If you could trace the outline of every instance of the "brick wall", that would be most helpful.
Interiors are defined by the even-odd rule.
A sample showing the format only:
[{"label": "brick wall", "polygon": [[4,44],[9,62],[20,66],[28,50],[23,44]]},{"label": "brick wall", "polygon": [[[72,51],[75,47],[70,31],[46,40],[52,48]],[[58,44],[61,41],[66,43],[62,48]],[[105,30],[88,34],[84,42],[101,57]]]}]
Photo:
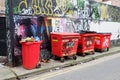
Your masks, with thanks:
[{"label": "brick wall", "polygon": [[120,0],[111,0],[113,6],[114,5],[120,7]]},{"label": "brick wall", "polygon": [[94,1],[100,2],[104,2],[111,1],[111,5],[117,6],[120,7],[120,0],[96,0]]}]

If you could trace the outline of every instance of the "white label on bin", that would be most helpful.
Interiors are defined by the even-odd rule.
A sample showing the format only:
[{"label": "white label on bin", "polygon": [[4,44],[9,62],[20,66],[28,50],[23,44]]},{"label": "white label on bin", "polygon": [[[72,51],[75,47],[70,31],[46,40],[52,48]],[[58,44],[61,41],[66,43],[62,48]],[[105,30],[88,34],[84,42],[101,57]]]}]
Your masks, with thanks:
[{"label": "white label on bin", "polygon": [[87,45],[91,45],[92,43],[93,42],[89,40],[88,42],[87,40]]},{"label": "white label on bin", "polygon": [[100,45],[100,40],[95,40],[95,43],[98,45]]},{"label": "white label on bin", "polygon": [[103,46],[108,46],[109,45],[108,42],[109,42],[108,38],[104,37],[105,39],[103,43]]}]

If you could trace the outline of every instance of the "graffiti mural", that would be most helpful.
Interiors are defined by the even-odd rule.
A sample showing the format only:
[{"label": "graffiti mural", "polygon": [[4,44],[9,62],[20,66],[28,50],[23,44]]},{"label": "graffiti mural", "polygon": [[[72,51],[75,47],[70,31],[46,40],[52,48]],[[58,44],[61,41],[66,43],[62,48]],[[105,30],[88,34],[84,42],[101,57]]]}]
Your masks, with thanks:
[{"label": "graffiti mural", "polygon": [[100,16],[100,13],[98,5],[100,5],[98,3],[94,3],[92,7],[93,7],[93,13],[92,18],[96,20],[99,20]]},{"label": "graffiti mural", "polygon": [[[40,56],[43,58],[44,57],[48,58],[49,57],[45,55],[47,54],[51,54],[48,52],[46,52],[51,50],[50,43],[50,32],[81,32],[82,30],[89,31],[90,29],[90,24],[91,22],[104,21],[110,21],[119,22],[120,20],[120,9],[113,6],[103,4],[88,0],[15,0],[11,0],[12,4],[13,18],[14,34],[14,55],[16,56],[20,56],[21,54],[21,46],[19,43],[20,40],[25,38],[27,37],[31,37],[31,36],[35,38],[37,37],[41,40],[43,40],[43,42],[41,46],[41,55],[42,53],[44,54]],[[10,7],[6,6],[6,13],[8,13],[8,10],[9,8]],[[8,38],[11,37],[11,36],[7,34]],[[10,31],[6,32],[9,33],[9,32]],[[7,1],[6,3],[8,4]],[[7,15],[6,18],[8,17]],[[17,4],[14,4],[15,3]],[[10,41],[9,42],[10,44]]]},{"label": "graffiti mural", "polygon": [[50,39],[49,41],[50,37],[50,35],[49,37],[51,30],[51,26],[47,24],[47,18],[41,16],[39,17],[33,16],[35,17],[27,16],[14,16],[14,27],[15,25],[14,30],[14,55],[16,56],[20,56],[21,54],[21,44],[19,43],[21,40],[26,38],[29,37],[37,38],[38,36],[39,40],[42,40],[43,41],[41,45],[41,56],[43,56],[42,54],[47,51],[50,51]]},{"label": "graffiti mural", "polygon": [[18,4],[13,4],[14,8],[13,9],[15,14],[28,15],[47,15],[51,16],[54,15],[59,15],[63,16],[68,10],[68,6],[67,8],[69,1],[70,0],[17,0],[16,3]]},{"label": "graffiti mural", "polygon": [[89,25],[91,21],[86,19],[82,19],[68,18],[52,18],[52,32],[79,32],[83,30],[87,31],[86,30],[88,31],[90,29],[90,25]]},{"label": "graffiti mural", "polygon": [[116,21],[120,22],[120,8],[118,7],[119,8],[116,7],[110,6],[108,7],[109,17],[110,21],[116,22]]},{"label": "graffiti mural", "polygon": [[[92,1],[86,0],[19,0],[15,1],[16,3],[15,5],[13,2],[13,12],[14,14],[25,15],[43,15],[47,16],[51,17],[49,16],[63,17],[76,18],[80,18],[96,20],[104,20],[106,21],[112,19],[114,20],[116,15],[111,15],[112,10],[114,10],[115,13],[119,13],[119,9],[116,9],[116,6],[115,8],[115,10],[113,6],[103,4]],[[115,20],[116,21],[119,19]],[[109,8],[110,7],[112,8]],[[118,18],[118,15],[117,16]]]},{"label": "graffiti mural", "polygon": [[56,32],[65,32],[63,30],[63,26],[61,24],[63,23],[60,21],[64,20],[60,18],[53,18],[52,20],[52,24],[53,30],[51,31]]},{"label": "graffiti mural", "polygon": [[[68,31],[70,32],[80,32],[82,30],[89,30],[89,26],[90,28],[89,24],[89,20],[83,19],[73,19],[75,20],[71,19],[69,20],[67,20],[66,25],[66,31],[70,30]],[[67,26],[68,24],[68,28]],[[73,31],[71,31],[71,30],[72,30]]]},{"label": "graffiti mural", "polygon": [[101,17],[101,20],[107,20],[108,18],[108,9],[107,5],[101,5],[100,9],[101,15],[100,19]]}]

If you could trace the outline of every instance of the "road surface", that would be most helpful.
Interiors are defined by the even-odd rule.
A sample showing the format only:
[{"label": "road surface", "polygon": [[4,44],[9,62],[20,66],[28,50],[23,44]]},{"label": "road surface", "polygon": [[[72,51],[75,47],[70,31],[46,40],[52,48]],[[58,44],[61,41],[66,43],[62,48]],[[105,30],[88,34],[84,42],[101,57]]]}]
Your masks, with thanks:
[{"label": "road surface", "polygon": [[35,76],[27,79],[25,80],[120,80],[120,53],[113,55],[104,57],[99,59],[94,60],[86,63],[80,64],[75,66],[62,69],[60,69],[60,70],[47,73],[38,75]]}]

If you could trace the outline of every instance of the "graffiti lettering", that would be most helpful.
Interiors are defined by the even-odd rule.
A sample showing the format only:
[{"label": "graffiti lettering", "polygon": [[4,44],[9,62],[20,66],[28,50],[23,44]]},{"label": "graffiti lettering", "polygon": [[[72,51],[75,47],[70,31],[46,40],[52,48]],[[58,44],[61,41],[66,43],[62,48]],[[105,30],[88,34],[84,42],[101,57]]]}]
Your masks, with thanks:
[{"label": "graffiti lettering", "polygon": [[68,6],[66,6],[70,3],[69,2],[68,0],[62,0],[64,1],[58,0],[56,0],[56,5],[57,5],[53,11],[54,11],[54,16],[59,15],[59,16],[63,16],[67,13],[68,9]]},{"label": "graffiti lettering", "polygon": [[115,21],[116,21],[120,22],[120,11],[119,13],[120,9],[119,8],[113,7],[109,7],[109,16],[110,16],[109,20],[112,21],[110,20]]},{"label": "graffiti lettering", "polygon": [[32,3],[33,15],[36,14],[40,14],[41,13],[40,4],[40,0],[35,1],[37,0],[32,0]]},{"label": "graffiti lettering", "polygon": [[84,0],[77,0],[77,4],[78,8],[84,9]]},{"label": "graffiti lettering", "polygon": [[75,32],[78,32],[82,30],[89,30],[90,29],[89,20],[85,19],[81,20],[82,19],[76,19],[78,20],[74,21],[74,26]]},{"label": "graffiti lettering", "polygon": [[61,31],[60,26],[60,20],[55,20],[55,27],[54,32],[61,32],[60,29]]},{"label": "graffiti lettering", "polygon": [[99,19],[100,16],[99,15],[98,8],[97,4],[93,4],[93,18],[95,19]]},{"label": "graffiti lettering", "polygon": [[73,24],[73,22],[72,21],[68,21],[66,24],[66,32],[74,32],[75,30]]},{"label": "graffiti lettering", "polygon": [[23,15],[28,14],[28,15],[32,15],[32,9],[30,8],[27,9],[23,8],[21,12]]},{"label": "graffiti lettering", "polygon": [[108,18],[108,14],[107,10],[108,12],[107,7],[108,6],[102,5],[100,10],[101,12],[101,19],[103,20],[107,20]]},{"label": "graffiti lettering", "polygon": [[80,32],[78,31],[83,30],[83,20],[76,20],[74,23],[75,32]]},{"label": "graffiti lettering", "polygon": [[52,11],[53,5],[52,0],[45,0],[47,1],[45,5],[45,9],[46,8],[48,13],[46,14],[49,15],[53,15],[53,9]]},{"label": "graffiti lettering", "polygon": [[23,5],[25,9],[28,8],[28,5],[26,0],[24,0],[20,2],[18,6],[18,11],[20,14],[22,10],[21,9],[21,8]]},{"label": "graffiti lettering", "polygon": [[78,17],[83,18],[88,18],[92,17],[93,11],[93,9],[89,2],[87,1],[84,2],[83,0],[81,4],[80,2],[78,5],[77,11],[78,13]]},{"label": "graffiti lettering", "polygon": [[13,10],[14,14],[17,14],[18,12],[18,7],[14,7]]},{"label": "graffiti lettering", "polygon": [[17,12],[24,15],[26,14],[29,15],[33,14],[31,15],[41,15],[39,14],[44,15],[58,15],[58,14],[62,16],[65,15],[68,10],[68,6],[69,2],[68,0],[61,1],[61,0],[52,1],[54,0],[31,0],[31,2],[30,4],[27,0],[23,0],[19,3],[18,8],[18,9],[14,7],[14,13],[17,13],[16,10],[19,11]]},{"label": "graffiti lettering", "polygon": [[83,30],[85,30],[85,31],[90,29],[90,24],[89,26],[90,22],[90,21],[86,19],[72,19],[68,18],[70,19],[62,18],[55,18],[57,19],[53,19],[53,25],[52,23],[53,28],[53,32],[79,32]]}]

